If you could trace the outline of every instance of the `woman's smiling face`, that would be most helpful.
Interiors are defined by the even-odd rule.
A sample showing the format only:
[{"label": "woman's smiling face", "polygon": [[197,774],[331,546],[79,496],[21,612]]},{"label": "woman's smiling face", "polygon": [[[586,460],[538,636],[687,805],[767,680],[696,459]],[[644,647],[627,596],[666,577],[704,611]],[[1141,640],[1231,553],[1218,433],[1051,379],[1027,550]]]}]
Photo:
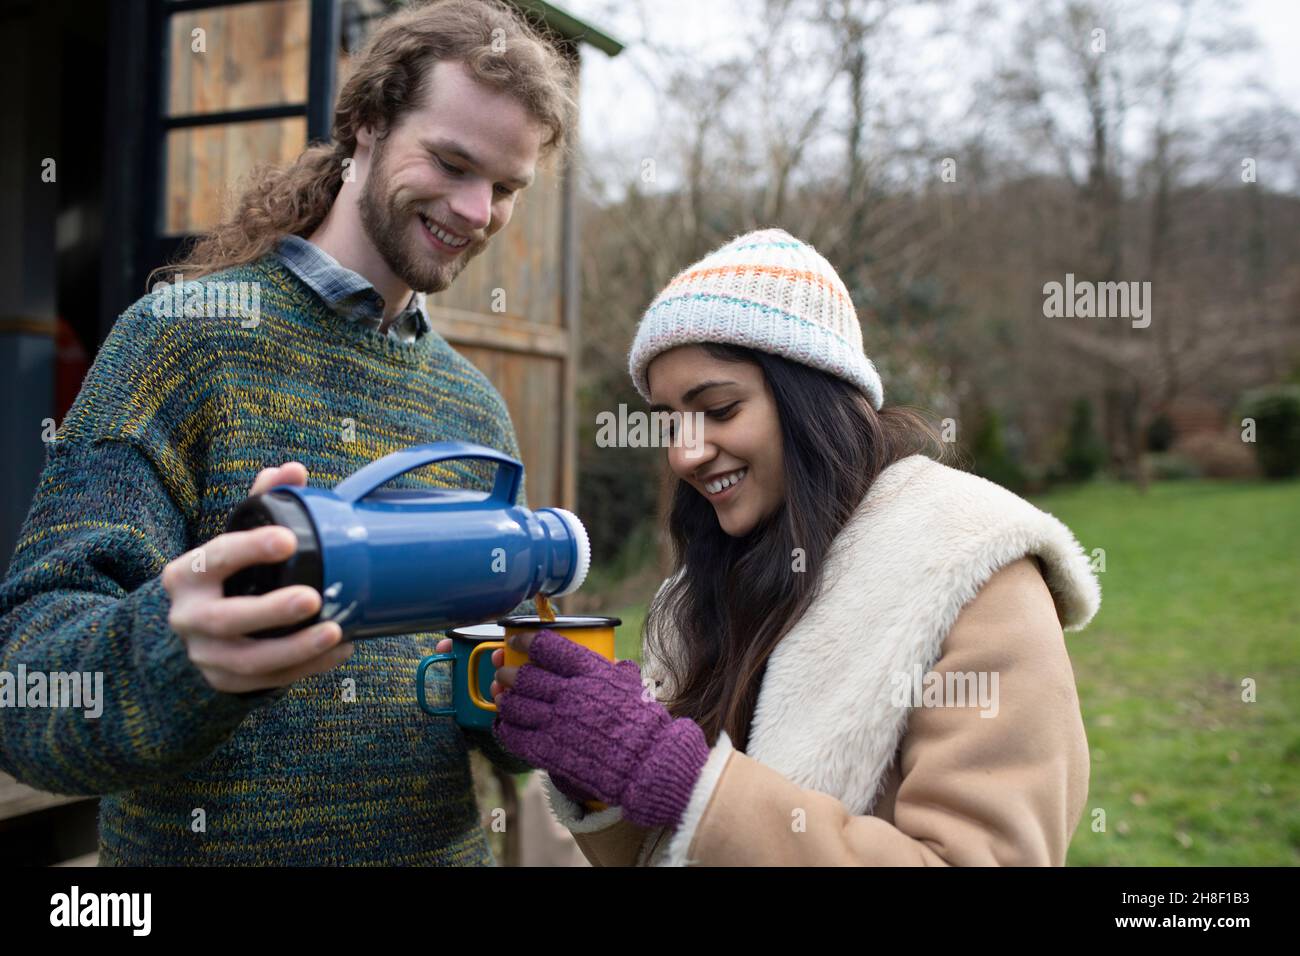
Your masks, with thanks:
[{"label": "woman's smiling face", "polygon": [[[785,495],[781,429],[776,403],[760,367],[750,362],[732,362],[714,358],[699,344],[670,349],[653,359],[647,370],[652,412],[678,412],[692,417],[692,422],[673,424],[682,435],[668,447],[668,462],[674,473],[713,505],[724,533],[742,538],[780,507]],[[692,430],[693,422],[703,420],[703,429]]]}]

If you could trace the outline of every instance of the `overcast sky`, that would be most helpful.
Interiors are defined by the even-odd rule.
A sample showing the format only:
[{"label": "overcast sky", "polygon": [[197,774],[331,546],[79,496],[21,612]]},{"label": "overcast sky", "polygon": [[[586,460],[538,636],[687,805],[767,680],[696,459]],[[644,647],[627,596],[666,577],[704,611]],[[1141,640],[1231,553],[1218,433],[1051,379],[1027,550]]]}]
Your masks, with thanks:
[{"label": "overcast sky", "polygon": [[[612,59],[592,48],[584,50],[582,137],[594,155],[620,154],[634,159],[653,149],[657,117],[653,82],[645,74],[654,72],[654,60],[646,51],[631,47]],[[1236,76],[1220,76],[1217,69],[1202,74],[1203,92],[1196,100],[1197,108],[1207,115],[1221,115],[1235,103],[1232,80],[1254,76],[1280,94],[1283,103],[1300,110],[1300,0],[1241,0],[1240,23],[1253,29],[1260,44],[1259,51],[1232,64]],[[760,0],[651,0],[645,4],[646,30],[657,42],[690,51],[707,61],[745,43],[745,30],[753,24],[742,13]],[[955,78],[976,75],[990,62],[980,49],[971,49],[955,40],[925,46],[933,61],[923,75],[938,92],[939,109],[958,117],[968,106],[969,87]],[[625,42],[641,35],[634,5],[616,0],[558,0],[559,5]],[[899,26],[906,34],[922,34],[928,27],[927,15],[908,12]],[[1024,6],[1020,3],[994,5],[1008,13],[1007,26]],[[997,47],[996,36],[987,40],[988,50]],[[950,0],[962,6],[979,0]],[[990,24],[985,30],[998,31],[1003,26]]]}]

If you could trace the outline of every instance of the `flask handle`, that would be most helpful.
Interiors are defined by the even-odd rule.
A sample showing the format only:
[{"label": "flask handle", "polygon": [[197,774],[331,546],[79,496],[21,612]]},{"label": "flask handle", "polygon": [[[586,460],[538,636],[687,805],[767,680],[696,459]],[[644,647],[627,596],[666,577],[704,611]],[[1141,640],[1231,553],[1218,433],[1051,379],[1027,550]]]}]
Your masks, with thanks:
[{"label": "flask handle", "polygon": [[522,474],[522,463],[501,452],[484,446],[461,441],[444,441],[415,446],[392,453],[365,466],[336,485],[333,492],[341,501],[355,503],[398,476],[416,468],[439,462],[460,459],[476,459],[494,461],[499,465],[489,500],[496,501],[503,507],[514,506]]}]

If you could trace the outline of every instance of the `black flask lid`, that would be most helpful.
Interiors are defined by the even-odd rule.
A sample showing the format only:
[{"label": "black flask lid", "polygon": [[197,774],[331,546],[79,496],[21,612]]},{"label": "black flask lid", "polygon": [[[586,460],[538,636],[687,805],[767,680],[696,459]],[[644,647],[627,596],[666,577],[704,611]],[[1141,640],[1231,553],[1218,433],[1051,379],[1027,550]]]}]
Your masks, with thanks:
[{"label": "black flask lid", "polygon": [[229,576],[224,583],[225,596],[255,596],[288,586],[302,584],[323,591],[322,559],[317,535],[309,514],[298,497],[289,492],[273,491],[244,500],[232,513],[227,523],[226,531],[242,531],[275,524],[289,528],[297,537],[297,548],[294,554],[282,562],[249,566]]}]

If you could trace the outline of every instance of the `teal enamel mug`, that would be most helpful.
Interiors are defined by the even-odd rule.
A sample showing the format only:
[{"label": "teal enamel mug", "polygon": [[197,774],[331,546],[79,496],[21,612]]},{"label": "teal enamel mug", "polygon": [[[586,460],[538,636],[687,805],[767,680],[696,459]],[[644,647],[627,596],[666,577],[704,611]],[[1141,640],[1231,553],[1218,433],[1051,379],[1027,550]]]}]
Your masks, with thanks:
[{"label": "teal enamel mug", "polygon": [[[496,670],[491,661],[492,652],[505,638],[505,628],[496,624],[478,624],[449,629],[445,635],[454,641],[451,652],[430,654],[421,660],[416,671],[417,698],[422,711],[433,716],[454,716],[459,727],[470,729],[490,729],[494,723],[495,711],[475,702],[475,696],[481,702],[492,700],[490,690]],[[429,700],[450,700],[450,706],[434,706]],[[491,644],[475,654],[481,644]]]}]

